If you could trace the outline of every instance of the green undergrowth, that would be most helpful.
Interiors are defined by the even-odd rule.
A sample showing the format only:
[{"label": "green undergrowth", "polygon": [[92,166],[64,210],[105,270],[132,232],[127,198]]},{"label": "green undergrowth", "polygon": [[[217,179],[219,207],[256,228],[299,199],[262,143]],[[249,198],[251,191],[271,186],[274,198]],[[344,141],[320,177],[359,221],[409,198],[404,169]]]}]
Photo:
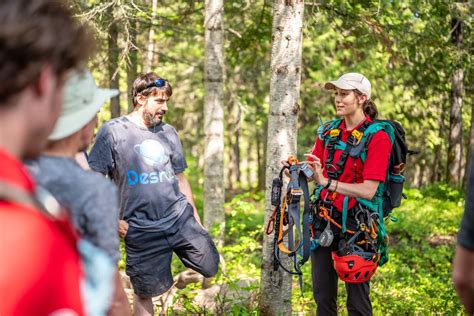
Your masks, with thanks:
[{"label": "green undergrowth", "polygon": [[[451,266],[455,245],[455,238],[460,222],[464,206],[463,192],[455,190],[443,184],[438,184],[420,189],[406,189],[407,198],[399,209],[394,210],[393,215],[399,221],[386,223],[386,227],[390,237],[389,262],[378,269],[371,282],[371,298],[375,315],[456,315],[462,313],[462,308],[455,293],[451,279]],[[263,193],[247,193],[236,196],[226,204],[226,224],[225,245],[219,249],[225,260],[225,272],[220,271],[213,282],[217,284],[228,284],[231,289],[244,290],[252,294],[243,302],[217,296],[216,300],[232,315],[257,315],[262,244],[264,229],[263,221],[264,197]],[[312,298],[311,277],[311,262],[303,266],[303,296],[300,290],[297,277],[293,278],[292,308],[295,313],[314,315],[316,306]],[[183,304],[187,305],[187,311],[194,313],[207,313],[191,304],[194,289],[200,286],[195,285],[179,292],[178,299]],[[344,283],[339,281],[338,308],[341,315],[346,315],[345,303],[346,297]],[[173,272],[176,273],[185,269],[178,259],[173,258]]]}]

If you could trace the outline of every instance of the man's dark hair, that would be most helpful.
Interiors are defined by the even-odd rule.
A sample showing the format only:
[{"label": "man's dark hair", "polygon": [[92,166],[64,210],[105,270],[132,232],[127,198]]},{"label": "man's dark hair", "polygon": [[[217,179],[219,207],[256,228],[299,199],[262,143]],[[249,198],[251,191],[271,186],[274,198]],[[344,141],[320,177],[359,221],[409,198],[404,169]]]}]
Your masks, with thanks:
[{"label": "man's dark hair", "polygon": [[37,80],[44,66],[50,65],[53,71],[58,77],[63,75],[69,70],[83,65],[94,49],[94,41],[87,28],[79,23],[68,6],[68,1],[60,0],[0,0],[0,107],[5,105],[8,100],[22,91]]},{"label": "man's dark hair", "polygon": [[[147,96],[156,91],[165,91],[168,97],[171,97],[172,93],[172,88],[168,81],[162,78],[154,72],[150,72],[145,74],[140,74],[133,84],[132,89],[132,101],[134,106],[138,105],[137,104],[137,96],[140,94],[144,96]],[[163,79],[165,83],[163,87],[151,86],[150,88],[149,86],[159,79]]]}]

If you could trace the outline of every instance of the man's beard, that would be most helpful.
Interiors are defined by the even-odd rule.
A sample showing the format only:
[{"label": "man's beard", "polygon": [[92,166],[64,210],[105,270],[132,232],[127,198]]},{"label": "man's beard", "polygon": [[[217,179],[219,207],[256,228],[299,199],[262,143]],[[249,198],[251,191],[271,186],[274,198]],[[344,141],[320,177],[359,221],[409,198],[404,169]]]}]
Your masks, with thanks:
[{"label": "man's beard", "polygon": [[155,114],[159,114],[163,117],[165,113],[163,111],[159,111],[153,114],[149,112],[145,111],[143,113],[143,119],[145,123],[148,127],[152,127],[160,123],[162,119],[163,118],[160,118]]}]

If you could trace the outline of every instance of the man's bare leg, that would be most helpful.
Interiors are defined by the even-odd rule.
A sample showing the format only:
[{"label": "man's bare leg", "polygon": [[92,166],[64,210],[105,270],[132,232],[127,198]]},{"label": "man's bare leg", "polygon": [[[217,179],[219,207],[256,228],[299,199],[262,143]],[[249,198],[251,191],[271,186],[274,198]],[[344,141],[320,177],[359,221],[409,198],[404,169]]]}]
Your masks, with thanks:
[{"label": "man's bare leg", "polygon": [[134,294],[134,311],[133,315],[136,316],[150,316],[154,315],[153,312],[153,307],[152,298],[141,298]]}]

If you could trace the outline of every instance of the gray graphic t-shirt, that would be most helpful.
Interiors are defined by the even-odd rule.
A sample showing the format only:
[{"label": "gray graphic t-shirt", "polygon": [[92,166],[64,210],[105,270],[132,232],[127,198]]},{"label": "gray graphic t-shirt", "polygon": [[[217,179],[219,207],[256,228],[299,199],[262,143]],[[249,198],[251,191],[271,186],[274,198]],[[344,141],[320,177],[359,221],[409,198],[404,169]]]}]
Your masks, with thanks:
[{"label": "gray graphic t-shirt", "polygon": [[121,216],[131,225],[146,230],[162,230],[171,227],[183,212],[187,204],[186,196],[180,191],[178,179],[176,174],[181,173],[186,169],[187,165],[180,140],[175,128],[168,124],[162,122],[151,128],[140,127],[131,121],[125,116],[106,122],[99,131],[94,145],[89,155],[89,164],[92,169],[108,176],[119,186]]},{"label": "gray graphic t-shirt", "polygon": [[118,227],[118,194],[116,186],[102,176],[91,171],[85,171],[71,158],[42,155],[36,161],[26,161],[28,168],[38,184],[54,196],[59,203],[69,211],[73,225],[79,232],[81,237],[102,249],[117,263],[121,256],[119,248]]}]

